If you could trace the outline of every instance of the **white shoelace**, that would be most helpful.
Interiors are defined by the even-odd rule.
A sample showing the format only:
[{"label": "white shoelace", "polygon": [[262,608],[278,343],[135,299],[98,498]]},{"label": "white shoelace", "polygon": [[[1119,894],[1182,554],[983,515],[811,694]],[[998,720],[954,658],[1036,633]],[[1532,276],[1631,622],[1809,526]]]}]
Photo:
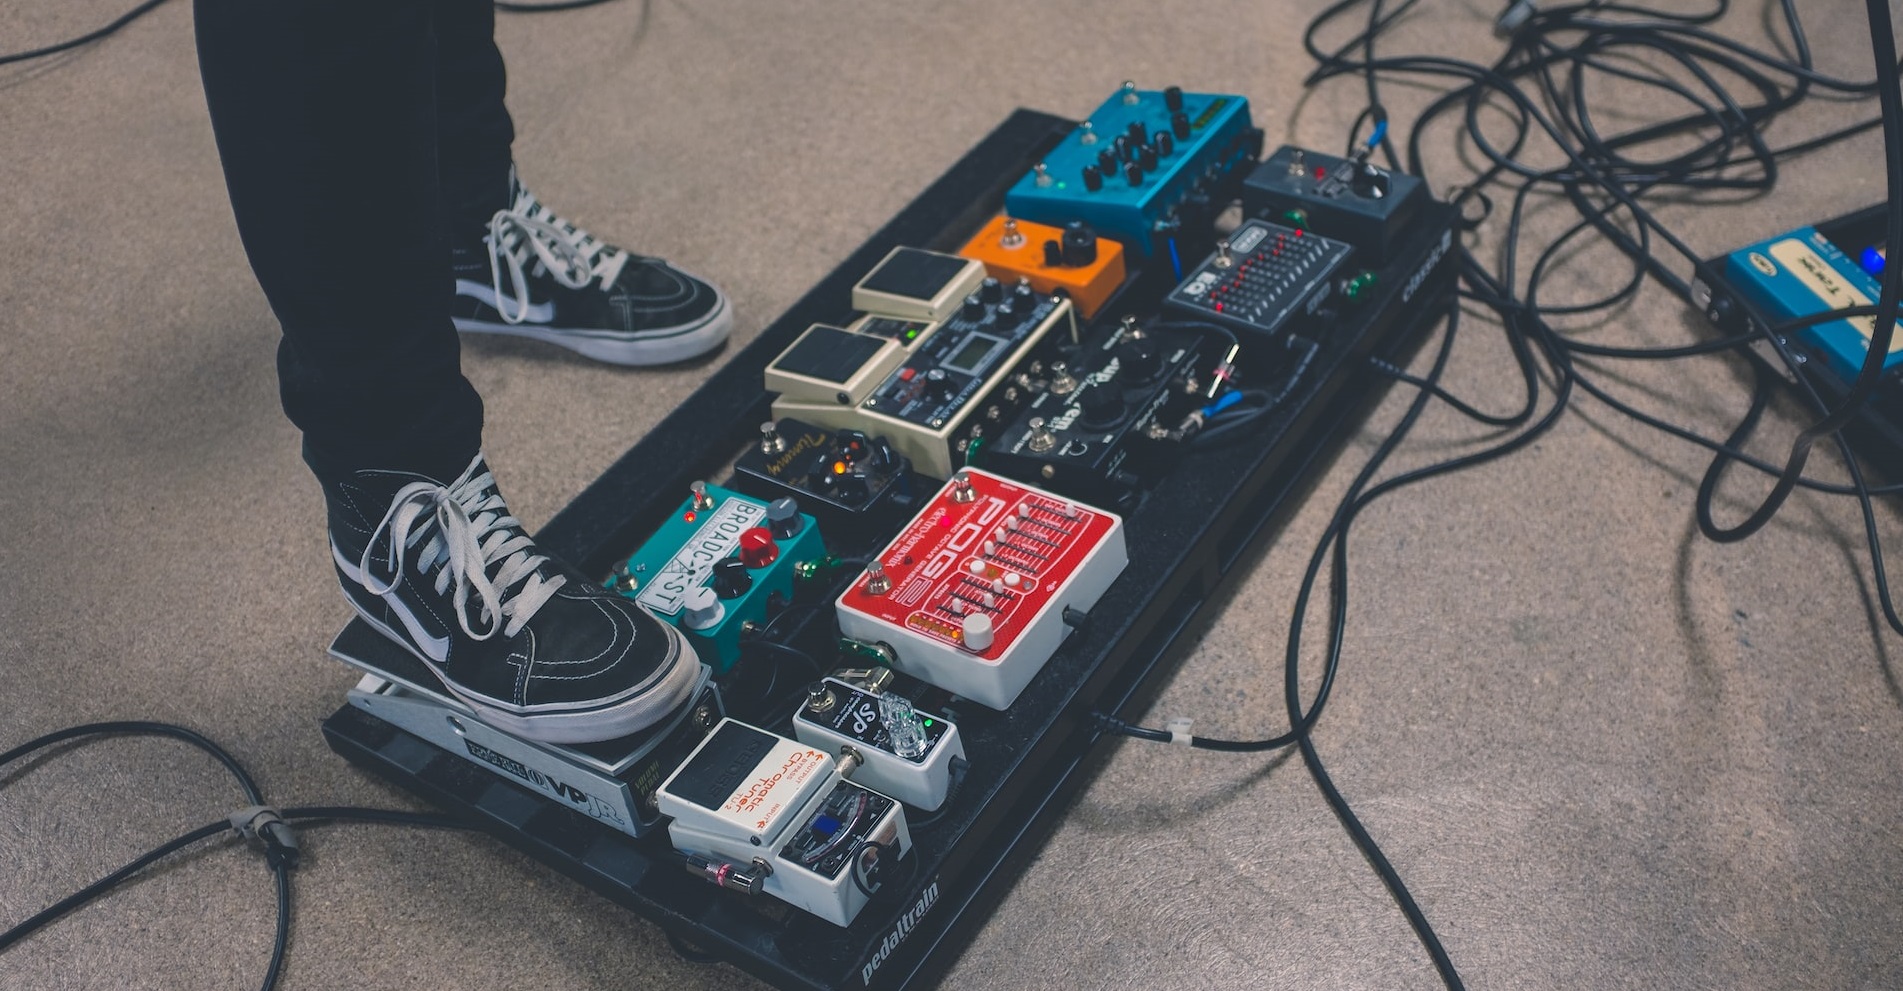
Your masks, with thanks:
[{"label": "white shoelace", "polygon": [[[509,210],[499,211],[490,219],[487,243],[497,310],[506,323],[517,324],[525,319],[531,306],[527,276],[545,271],[559,283],[571,289],[581,289],[596,279],[604,290],[613,285],[629,257],[625,251],[610,246],[541,205],[529,191],[518,188],[517,200]],[[503,273],[506,266],[513,292],[503,293]],[[515,307],[513,314],[508,306],[511,297]]]},{"label": "white shoelace", "polygon": [[[416,552],[415,566],[424,576],[434,572],[434,589],[439,596],[455,583],[453,600],[463,632],[477,640],[486,640],[499,631],[512,638],[567,581],[561,574],[546,578],[535,573],[547,556],[535,553],[532,543],[493,486],[493,477],[487,470],[472,476],[469,472],[447,487],[426,481],[403,486],[371,537],[360,564],[365,586],[375,595],[385,594],[403,580],[405,559],[416,543],[428,538]],[[390,544],[386,562],[373,561],[373,550],[386,534]],[[467,606],[472,591],[480,603],[479,628],[471,623]],[[386,584],[375,576],[384,569],[372,565],[385,565],[390,577]]]}]

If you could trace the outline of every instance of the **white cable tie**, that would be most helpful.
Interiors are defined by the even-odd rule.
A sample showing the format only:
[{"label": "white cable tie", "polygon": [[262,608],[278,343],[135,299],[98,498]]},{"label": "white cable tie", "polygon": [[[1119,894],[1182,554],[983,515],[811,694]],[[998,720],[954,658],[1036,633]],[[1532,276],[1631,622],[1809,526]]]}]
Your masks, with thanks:
[{"label": "white cable tie", "polygon": [[1192,721],[1191,717],[1177,717],[1169,720],[1166,724],[1166,728],[1170,734],[1170,743],[1174,745],[1191,746],[1193,738],[1190,732]]}]

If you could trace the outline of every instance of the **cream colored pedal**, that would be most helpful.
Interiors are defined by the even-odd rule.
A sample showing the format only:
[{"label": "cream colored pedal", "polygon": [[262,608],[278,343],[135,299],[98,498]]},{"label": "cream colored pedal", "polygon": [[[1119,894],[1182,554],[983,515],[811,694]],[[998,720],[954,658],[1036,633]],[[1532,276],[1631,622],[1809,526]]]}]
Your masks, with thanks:
[{"label": "cream colored pedal", "polygon": [[853,308],[869,313],[936,322],[945,320],[957,310],[967,296],[976,291],[987,274],[983,262],[917,248],[903,246],[894,249],[852,289]]},{"label": "cream colored pedal", "polygon": [[932,322],[875,315],[866,315],[845,328],[815,323],[767,366],[764,375],[765,388],[786,400],[827,405],[852,406],[865,398],[940,325]]}]

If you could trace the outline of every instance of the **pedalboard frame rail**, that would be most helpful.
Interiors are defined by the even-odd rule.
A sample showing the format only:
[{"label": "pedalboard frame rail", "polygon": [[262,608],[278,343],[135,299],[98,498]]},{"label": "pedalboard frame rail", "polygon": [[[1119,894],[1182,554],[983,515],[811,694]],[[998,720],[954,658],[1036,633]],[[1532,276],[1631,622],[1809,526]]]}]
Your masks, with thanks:
[{"label": "pedalboard frame rail", "polygon": [[[929,987],[944,974],[1049,836],[1069,802],[1094,775],[1092,711],[1131,711],[1145,703],[1189,643],[1182,633],[1220,608],[1232,574],[1271,538],[1391,383],[1367,364],[1370,355],[1402,362],[1438,321],[1452,295],[1454,211],[1431,203],[1395,251],[1390,274],[1324,337],[1313,364],[1252,437],[1233,447],[1189,455],[1126,513],[1129,567],[1003,715],[966,702],[955,711],[970,771],[927,827],[913,830],[914,851],[850,926],[843,928],[767,899],[750,899],[689,876],[663,838],[637,839],[345,704],[322,727],[331,749],[474,824],[696,947],[784,989]],[[897,245],[952,251],[997,215],[1007,190],[1077,125],[1060,117],[1019,109],[721,369],[541,529],[539,543],[589,573],[605,575],[672,512],[691,482],[723,472],[736,451],[757,440],[772,397],[759,387],[765,366],[814,323],[844,324],[852,285]],[[1173,282],[1167,269],[1145,287],[1159,300]],[[874,552],[887,538],[880,535],[847,553]]]}]

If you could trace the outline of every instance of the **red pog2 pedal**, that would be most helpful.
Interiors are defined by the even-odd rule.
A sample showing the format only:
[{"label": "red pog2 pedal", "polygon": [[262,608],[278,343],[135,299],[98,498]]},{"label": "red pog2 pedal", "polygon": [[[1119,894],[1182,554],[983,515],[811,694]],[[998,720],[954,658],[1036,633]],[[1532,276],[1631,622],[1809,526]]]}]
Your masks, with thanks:
[{"label": "red pog2 pedal", "polygon": [[889,644],[897,652],[897,669],[998,710],[1007,708],[1068,635],[1065,610],[1088,611],[1128,563],[1120,516],[976,469],[960,470],[837,601],[840,630],[849,637]]}]

